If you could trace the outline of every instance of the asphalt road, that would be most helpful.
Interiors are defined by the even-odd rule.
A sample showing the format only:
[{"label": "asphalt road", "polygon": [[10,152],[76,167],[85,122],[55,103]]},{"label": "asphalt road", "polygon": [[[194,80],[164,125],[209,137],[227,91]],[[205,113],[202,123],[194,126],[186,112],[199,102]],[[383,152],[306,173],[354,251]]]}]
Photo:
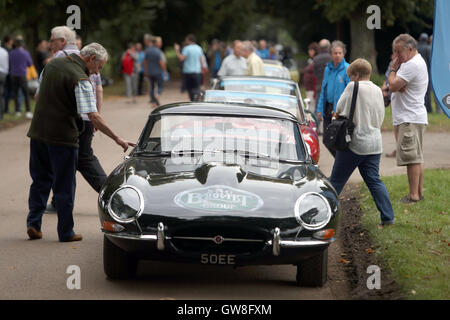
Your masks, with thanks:
[{"label": "asphalt road", "polygon": [[[27,241],[26,223],[28,191],[31,181],[28,170],[29,150],[29,139],[25,136],[30,123],[26,123],[0,132],[1,157],[0,157],[0,299],[234,299],[343,299],[350,298],[348,282],[338,261],[340,250],[338,242],[331,245],[329,253],[329,280],[323,288],[300,288],[294,285],[296,270],[295,266],[255,266],[238,268],[147,262],[140,262],[136,279],[124,281],[112,281],[107,279],[103,271],[102,241],[96,203],[97,195],[77,173],[77,188],[74,211],[75,231],[83,235],[83,242],[59,243],[56,231],[56,214],[45,214],[43,220],[43,240]],[[146,96],[138,98],[137,104],[128,104],[124,98],[111,98],[104,101],[103,116],[114,131],[125,139],[136,141],[151,109]],[[448,157],[450,153],[449,134],[425,134],[425,147],[426,167],[449,167]],[[113,141],[103,134],[97,133],[94,139],[93,147],[106,172],[112,171],[123,159],[124,153]],[[187,101],[187,94],[180,94],[178,85],[172,85],[165,89],[161,103]],[[73,265],[78,266],[81,272],[81,289],[71,289],[67,288],[67,280],[72,275],[66,272],[68,267]],[[394,160],[382,157],[381,174],[404,174],[406,169],[396,167]],[[320,165],[325,174],[329,176],[332,166],[332,159],[323,146]],[[394,147],[393,133],[383,134],[385,151],[391,151]],[[362,178],[356,172],[351,179],[357,181]]]}]

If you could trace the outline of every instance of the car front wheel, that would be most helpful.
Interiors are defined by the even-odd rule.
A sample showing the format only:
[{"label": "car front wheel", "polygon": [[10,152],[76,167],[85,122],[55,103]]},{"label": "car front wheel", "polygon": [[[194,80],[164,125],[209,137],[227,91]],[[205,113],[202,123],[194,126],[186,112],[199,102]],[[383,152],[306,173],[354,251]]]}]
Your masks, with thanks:
[{"label": "car front wheel", "polygon": [[135,276],[137,268],[138,259],[134,258],[118,247],[113,243],[104,235],[103,257],[104,267],[104,271],[108,278],[113,279],[125,279],[130,278]]},{"label": "car front wheel", "polygon": [[317,255],[307,260],[300,262],[297,266],[297,275],[296,279],[297,281],[297,285],[301,286],[316,287],[320,287],[324,285],[327,279],[328,250],[328,248]]}]

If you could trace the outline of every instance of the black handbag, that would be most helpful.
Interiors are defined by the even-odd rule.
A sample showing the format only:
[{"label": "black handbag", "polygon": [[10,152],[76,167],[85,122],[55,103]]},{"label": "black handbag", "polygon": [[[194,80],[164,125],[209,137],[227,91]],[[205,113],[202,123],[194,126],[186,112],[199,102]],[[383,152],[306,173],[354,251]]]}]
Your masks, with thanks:
[{"label": "black handbag", "polygon": [[348,146],[351,141],[353,132],[355,127],[353,119],[356,103],[357,93],[358,95],[359,82],[355,81],[351,104],[350,113],[348,118],[341,116],[330,123],[324,131],[324,137],[323,139],[324,143],[328,149],[332,149],[342,151],[348,150]]}]

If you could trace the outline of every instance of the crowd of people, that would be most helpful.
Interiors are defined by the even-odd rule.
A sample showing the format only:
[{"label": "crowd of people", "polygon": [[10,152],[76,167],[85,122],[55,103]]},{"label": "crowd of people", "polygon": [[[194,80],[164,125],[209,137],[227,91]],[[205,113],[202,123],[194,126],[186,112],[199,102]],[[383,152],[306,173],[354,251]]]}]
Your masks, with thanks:
[{"label": "crowd of people", "polygon": [[[282,50],[282,45],[268,45],[265,39],[249,41],[235,40],[229,43],[223,42],[217,39],[213,39],[206,50],[199,45],[194,34],[188,34],[181,45],[179,44],[174,45],[175,52],[178,59],[182,77],[181,92],[187,91],[190,101],[198,100],[201,88],[205,83],[208,73],[211,78],[230,75],[264,75],[263,60],[280,60],[290,57],[289,53]],[[166,57],[162,48],[162,37],[145,34],[142,43],[130,43],[121,58],[121,71],[125,81],[125,94],[129,99],[128,103],[136,103],[135,97],[143,95],[144,81],[148,81],[150,89],[149,93],[151,106],[160,106],[159,98],[163,91],[164,84],[170,77],[168,70]]]},{"label": "crowd of people", "polygon": [[[20,36],[13,38],[7,35],[3,39],[0,49],[0,121],[5,113],[13,113],[15,112],[16,116],[22,116],[22,105],[25,101],[26,111],[25,117],[31,120],[32,116],[30,106],[30,98],[29,81],[37,79],[37,72],[31,56],[25,45],[23,38]],[[14,98],[15,108],[14,112],[9,112],[9,101]],[[41,56],[39,56],[36,65],[45,63],[45,59],[38,60]],[[38,50],[44,50],[44,45],[41,44]]]},{"label": "crowd of people", "polygon": [[399,200],[406,205],[424,200],[423,189],[424,166],[423,149],[423,137],[428,121],[427,113],[432,112],[430,95],[429,66],[431,48],[426,43],[429,37],[425,34],[420,35],[419,44],[410,34],[402,34],[394,39],[392,46],[392,60],[386,72],[386,81],[381,88],[370,82],[372,67],[369,62],[363,59],[357,59],[350,64],[345,61],[346,47],[343,42],[323,39],[318,43],[313,43],[308,46],[309,61],[304,71],[304,82],[308,98],[313,102],[311,111],[316,113],[325,131],[332,120],[341,116],[349,116],[356,81],[359,84],[356,92],[356,105],[353,120],[355,127],[348,150],[344,151],[328,149],[335,158],[330,181],[339,194],[354,170],[358,168],[373,197],[381,217],[380,229],[394,223],[394,214],[388,192],[379,175],[380,158],[382,153],[381,128],[385,113],[385,107],[391,106],[395,136],[397,147],[394,153],[386,156],[396,156],[397,166],[406,166],[409,186],[409,193]]},{"label": "crowd of people", "polygon": [[[82,48],[82,39],[71,29],[65,26],[56,26],[50,32],[50,41],[39,41],[34,62],[21,37],[5,37],[0,50],[0,120],[7,108],[10,99],[14,97],[16,114],[22,114],[21,99],[25,102],[26,116],[32,120],[28,134],[30,138],[30,173],[32,182],[29,193],[29,211],[27,219],[27,232],[30,239],[41,239],[42,214],[47,210],[58,214],[58,235],[60,241],[79,241],[83,236],[74,232],[73,211],[75,191],[75,172],[79,171],[95,191],[99,192],[107,176],[91,147],[94,131],[99,130],[115,141],[124,151],[135,144],[123,140],[110,129],[100,114],[103,98],[102,82],[99,72],[107,62],[108,52],[99,43],[92,43]],[[309,59],[304,71],[304,83],[307,96],[311,101],[311,110],[323,124],[323,131],[336,117],[349,115],[351,102],[355,91],[357,95],[353,121],[356,127],[347,151],[328,149],[335,158],[330,181],[339,194],[353,171],[358,168],[373,197],[381,216],[380,228],[394,223],[394,213],[388,192],[379,175],[380,158],[382,153],[381,128],[386,107],[391,105],[397,145],[395,153],[398,166],[406,166],[410,192],[400,200],[404,203],[413,203],[423,200],[424,161],[423,156],[423,137],[428,121],[427,112],[432,112],[429,79],[430,48],[426,44],[429,36],[422,34],[418,42],[408,34],[402,34],[393,40],[392,60],[388,68],[384,85],[380,88],[370,81],[373,66],[365,59],[357,59],[350,64],[345,59],[347,45],[338,40],[331,42],[325,38],[308,46]],[[281,59],[276,49],[265,42],[235,40],[228,46],[214,38],[206,52],[198,45],[194,34],[188,34],[182,46],[175,43],[174,47],[182,72],[182,86],[188,92],[190,101],[197,101],[208,70],[212,77],[235,75],[264,76],[263,59]],[[164,83],[168,78],[167,61],[162,48],[162,38],[146,34],[142,43],[130,43],[121,60],[122,73],[126,84],[126,93],[130,103],[136,102],[135,96],[143,94],[143,83],[146,78],[150,85],[149,95],[152,106],[159,106]],[[30,68],[39,76],[35,97],[37,99],[35,113],[31,115],[29,90]],[[54,198],[47,204],[51,189]]]}]

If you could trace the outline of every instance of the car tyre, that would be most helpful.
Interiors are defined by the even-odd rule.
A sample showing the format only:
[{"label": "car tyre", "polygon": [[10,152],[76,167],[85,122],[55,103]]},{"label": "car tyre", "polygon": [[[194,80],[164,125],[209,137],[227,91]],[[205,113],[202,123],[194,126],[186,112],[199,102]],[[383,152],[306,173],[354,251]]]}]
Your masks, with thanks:
[{"label": "car tyre", "polygon": [[113,279],[126,279],[134,277],[136,273],[138,263],[138,259],[129,255],[125,251],[118,247],[110,240],[104,234],[103,259],[104,267],[104,271],[108,278]]},{"label": "car tyre", "polygon": [[296,277],[297,285],[301,286],[316,287],[320,287],[324,285],[327,279],[328,252],[328,248],[317,255],[307,260],[303,261],[297,265],[297,275]]}]

